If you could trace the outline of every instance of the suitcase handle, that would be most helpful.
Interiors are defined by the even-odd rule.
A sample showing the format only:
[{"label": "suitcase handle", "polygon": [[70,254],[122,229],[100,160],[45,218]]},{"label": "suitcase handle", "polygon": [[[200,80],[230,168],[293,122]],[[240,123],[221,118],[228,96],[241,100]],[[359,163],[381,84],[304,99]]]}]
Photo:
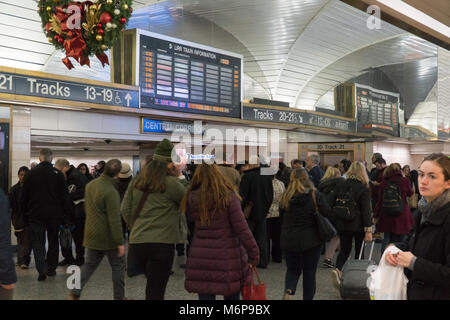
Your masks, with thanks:
[{"label": "suitcase handle", "polygon": [[[365,247],[365,243],[366,243],[363,239],[363,242],[361,246],[360,254],[359,255],[359,259],[357,260],[361,260],[362,258],[362,254]],[[371,260],[372,256],[375,243],[375,241],[371,241],[372,243],[370,252],[368,260]]]}]

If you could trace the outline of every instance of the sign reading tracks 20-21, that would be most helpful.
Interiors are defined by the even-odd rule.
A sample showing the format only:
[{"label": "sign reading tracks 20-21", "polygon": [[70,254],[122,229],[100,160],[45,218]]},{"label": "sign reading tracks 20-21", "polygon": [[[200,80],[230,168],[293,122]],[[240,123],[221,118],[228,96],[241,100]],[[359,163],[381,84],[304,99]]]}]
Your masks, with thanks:
[{"label": "sign reading tracks 20-21", "polygon": [[107,105],[135,108],[139,108],[139,90],[134,90],[122,89],[70,81],[65,81],[32,76],[22,75],[4,72],[0,72],[0,93],[39,97],[51,99],[55,99]]}]

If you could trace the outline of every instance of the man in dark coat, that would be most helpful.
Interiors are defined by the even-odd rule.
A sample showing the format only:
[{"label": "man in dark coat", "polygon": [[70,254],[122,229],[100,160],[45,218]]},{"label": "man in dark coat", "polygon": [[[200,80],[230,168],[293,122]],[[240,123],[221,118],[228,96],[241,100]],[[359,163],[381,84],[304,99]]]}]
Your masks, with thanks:
[{"label": "man in dark coat", "polygon": [[71,232],[76,250],[76,259],[73,258],[72,249],[62,250],[62,254],[65,259],[57,265],[62,266],[73,264],[80,266],[84,264],[84,248],[82,244],[83,240],[85,219],[84,204],[84,193],[88,180],[86,176],[81,174],[73,165],[70,165],[68,160],[64,159],[58,159],[55,163],[55,167],[63,173],[66,179],[66,182],[70,197],[73,203],[73,214],[70,218],[71,223],[73,224]]},{"label": "man in dark coat", "polygon": [[9,193],[9,202],[11,210],[11,220],[17,239],[18,252],[17,255],[17,265],[23,269],[27,269],[30,263],[31,257],[30,258],[31,250],[31,243],[29,234],[29,230],[25,227],[24,218],[21,214],[20,216],[19,208],[21,204],[20,201],[23,187],[23,183],[25,176],[29,171],[28,167],[24,166],[19,168],[18,175],[19,181],[11,189]]},{"label": "man in dark coat", "polygon": [[[72,209],[70,198],[66,186],[64,176],[61,172],[54,168],[51,162],[53,160],[52,151],[49,149],[42,149],[39,156],[40,164],[33,169],[25,176],[21,200],[22,205],[19,210],[24,216],[26,220],[26,225],[29,225],[30,235],[35,258],[36,267],[39,273],[38,281],[44,281],[47,277],[56,275],[56,270],[58,262],[59,248],[59,241],[58,234],[60,225],[68,223],[68,218]],[[48,243],[48,253],[45,247],[46,241],[46,232]]]},{"label": "man in dark coat", "polygon": [[14,266],[13,255],[13,251],[11,245],[11,225],[7,198],[3,191],[0,188],[0,300],[11,300],[13,296],[13,292],[14,286],[17,281],[17,278]]},{"label": "man in dark coat", "polygon": [[266,268],[268,263],[267,244],[267,235],[266,218],[273,200],[273,187],[272,182],[273,176],[261,174],[262,168],[257,164],[251,164],[249,169],[244,172],[241,182],[239,191],[243,201],[244,209],[248,202],[252,202],[253,206],[247,221],[250,229],[258,245],[260,252],[260,261],[258,267],[261,268]]},{"label": "man in dark coat", "polygon": [[310,179],[314,184],[315,187],[317,188],[324,174],[323,170],[319,167],[320,161],[320,157],[317,155],[313,154],[313,155],[308,156],[306,162],[306,167],[308,171]]}]

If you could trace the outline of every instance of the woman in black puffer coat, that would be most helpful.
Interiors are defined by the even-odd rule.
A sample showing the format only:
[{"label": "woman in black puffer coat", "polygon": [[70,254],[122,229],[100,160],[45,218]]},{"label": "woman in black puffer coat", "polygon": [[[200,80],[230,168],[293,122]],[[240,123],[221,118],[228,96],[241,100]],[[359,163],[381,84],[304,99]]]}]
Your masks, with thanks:
[{"label": "woman in black puffer coat", "polygon": [[[326,171],[324,176],[321,180],[318,187],[319,192],[322,194],[327,201],[330,207],[332,208],[334,203],[335,193],[334,191],[338,183],[346,180],[341,176],[341,173],[339,169],[333,167],[329,167]],[[325,258],[323,262],[323,267],[334,268],[335,266],[333,259],[336,251],[340,244],[339,235],[337,235],[332,239],[330,240],[325,253]]]},{"label": "woman in black puffer coat", "polygon": [[314,214],[315,210],[312,194],[314,191],[319,211],[323,216],[329,217],[330,209],[327,202],[321,194],[315,190],[314,186],[309,179],[306,169],[299,168],[292,171],[289,186],[283,195],[280,204],[280,214],[282,221],[281,246],[286,258],[287,270],[285,280],[285,291],[284,300],[291,300],[295,293],[300,275],[303,273],[303,300],[312,300],[314,296],[316,288],[316,272],[323,242],[319,237],[318,229]]}]

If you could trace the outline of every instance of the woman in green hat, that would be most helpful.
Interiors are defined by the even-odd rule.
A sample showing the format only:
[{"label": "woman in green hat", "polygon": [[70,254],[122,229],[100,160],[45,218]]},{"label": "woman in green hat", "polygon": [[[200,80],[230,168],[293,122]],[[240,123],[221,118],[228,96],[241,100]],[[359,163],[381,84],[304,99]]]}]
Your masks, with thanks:
[{"label": "woman in green hat", "polygon": [[183,218],[179,211],[179,205],[186,191],[187,181],[174,161],[176,156],[173,144],[169,140],[165,139],[159,143],[153,156],[153,160],[146,163],[141,173],[131,181],[123,200],[121,208],[121,213],[130,231],[129,241],[130,245],[129,251],[133,251],[134,263],[136,267],[144,272],[147,278],[146,293],[146,300],[163,300],[166,287],[172,267],[176,243],[184,242],[185,235],[181,232],[180,224]]}]

